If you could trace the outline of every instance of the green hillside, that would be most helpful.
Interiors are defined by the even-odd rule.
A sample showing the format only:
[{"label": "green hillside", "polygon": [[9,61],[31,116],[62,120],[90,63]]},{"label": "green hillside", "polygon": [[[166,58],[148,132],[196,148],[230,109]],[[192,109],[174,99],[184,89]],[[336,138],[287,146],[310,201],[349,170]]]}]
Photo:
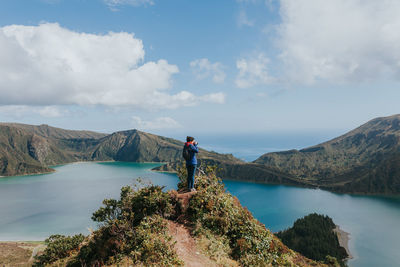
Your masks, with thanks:
[{"label": "green hillside", "polygon": [[290,175],[301,181],[306,185],[311,185],[339,192],[382,194],[400,194],[400,115],[374,119],[352,131],[330,141],[314,146],[300,150],[294,150],[264,154],[253,162]]},{"label": "green hillside", "polygon": [[[87,131],[73,131],[56,128],[46,125],[37,126],[11,123],[0,123],[0,175],[4,176],[13,175],[40,173],[52,171],[48,166],[79,161],[107,161],[111,160],[133,162],[159,162],[180,163],[182,159],[182,148],[184,143],[180,141],[135,130],[117,132],[109,135]],[[231,155],[210,152],[201,149],[199,158],[205,160],[210,160],[216,163],[223,162],[241,163],[242,162]]]},{"label": "green hillside", "polygon": [[[221,154],[200,149],[199,165],[218,165],[218,175],[223,178],[273,184],[283,184],[308,187],[317,187],[337,192],[352,193],[383,194],[400,194],[400,114],[388,117],[375,119],[344,135],[324,143],[300,150],[292,150],[265,154],[251,163],[245,163],[229,154]],[[160,171],[176,171],[177,167],[182,161],[181,153],[183,145],[180,141],[135,130],[117,132],[109,135],[85,131],[70,131],[44,125],[36,126],[20,124],[2,124],[0,126],[0,176],[39,173],[52,171],[48,166],[79,161],[106,161],[111,160],[133,162],[161,162],[166,164],[154,169]]]},{"label": "green hillside", "polygon": [[207,168],[206,173],[195,178],[198,182],[198,191],[186,193],[181,190],[187,187],[185,169],[181,168],[179,172],[180,182],[177,191],[173,190],[166,192],[159,186],[150,185],[138,188],[122,187],[120,199],[107,199],[103,201],[103,206],[93,213],[92,219],[100,226],[88,236],[78,235],[71,237],[55,235],[46,240],[47,248],[37,257],[34,266],[196,266],[328,266],[323,263],[310,260],[288,248],[245,208],[241,206],[240,202],[226,191],[223,184],[215,175],[212,168]]}]

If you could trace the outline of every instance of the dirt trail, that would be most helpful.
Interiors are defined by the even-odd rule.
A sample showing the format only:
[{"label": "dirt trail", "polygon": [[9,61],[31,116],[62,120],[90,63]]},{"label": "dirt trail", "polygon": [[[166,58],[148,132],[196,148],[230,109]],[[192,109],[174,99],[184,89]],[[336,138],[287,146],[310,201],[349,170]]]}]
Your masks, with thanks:
[{"label": "dirt trail", "polygon": [[46,249],[46,245],[42,244],[40,245],[39,245],[35,247],[34,248],[32,252],[32,254],[29,260],[29,262],[33,263],[34,259],[34,258],[38,253],[40,250],[44,250],[45,247]]},{"label": "dirt trail", "polygon": [[33,258],[39,251],[45,247],[44,245],[38,242],[33,242],[25,241],[27,242],[19,241],[4,241],[0,243],[0,266],[12,267],[19,266],[31,266],[33,262],[34,258]]},{"label": "dirt trail", "polygon": [[176,242],[175,247],[178,257],[184,261],[184,266],[189,267],[218,266],[211,259],[204,255],[198,250],[196,246],[196,242],[192,236],[190,235],[189,230],[182,225],[172,221],[168,221],[168,227],[170,234]]}]

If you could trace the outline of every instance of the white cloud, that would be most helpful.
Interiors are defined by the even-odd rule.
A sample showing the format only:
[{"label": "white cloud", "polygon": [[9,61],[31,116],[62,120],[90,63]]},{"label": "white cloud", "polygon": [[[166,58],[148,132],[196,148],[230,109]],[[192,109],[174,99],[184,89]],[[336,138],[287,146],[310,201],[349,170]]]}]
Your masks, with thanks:
[{"label": "white cloud", "polygon": [[112,10],[117,10],[115,9],[117,6],[126,5],[136,6],[147,5],[154,5],[154,1],[150,0],[103,0],[105,4],[109,6]]},{"label": "white cloud", "polygon": [[235,81],[236,86],[240,88],[247,88],[252,87],[258,85],[266,85],[271,83],[276,80],[268,73],[268,69],[267,67],[270,61],[264,54],[260,53],[255,57],[244,59],[237,60],[236,65],[239,71],[239,73]]},{"label": "white cloud", "polygon": [[20,118],[29,115],[36,114],[45,117],[51,118],[60,117],[68,113],[66,110],[59,108],[61,107],[51,106],[37,106],[17,105],[9,105],[5,106],[0,106],[0,114],[3,115],[14,118]]},{"label": "white cloud", "polygon": [[223,70],[223,65],[219,62],[211,63],[207,58],[203,58],[201,59],[197,59],[191,62],[189,62],[193,72],[196,75],[197,79],[203,79],[212,76],[213,82],[218,83],[223,83],[225,79],[226,75],[224,71]]},{"label": "white cloud", "polygon": [[226,94],[220,92],[218,93],[214,93],[206,95],[200,97],[201,100],[207,102],[221,104],[225,103]]},{"label": "white cloud", "polygon": [[[61,27],[57,24],[47,23],[37,26],[10,25],[0,28],[0,105],[38,105],[43,106],[66,105],[102,105],[114,107],[126,107],[156,109],[169,108],[174,108],[187,105],[181,101],[182,95],[189,93],[184,91],[171,95],[168,91],[172,84],[172,76],[179,71],[177,66],[169,64],[166,60],[161,59],[155,62],[144,62],[145,51],[141,40],[136,38],[130,33],[122,32],[118,33],[112,32],[102,35],[75,32]],[[202,99],[194,95],[193,98]]]},{"label": "white cloud", "polygon": [[237,18],[237,23],[239,27],[244,26],[250,26],[248,27],[254,26],[254,20],[250,20],[247,16],[247,13],[243,10],[241,10]]},{"label": "white cloud", "polygon": [[278,27],[280,49],[283,51],[280,57],[283,62],[283,66],[287,71],[286,75],[292,81],[296,82],[313,83],[320,80],[324,80],[336,82],[355,82],[373,80],[390,77],[400,79],[400,1],[396,0],[327,0],[323,1],[317,0],[281,0],[281,10],[282,24]]},{"label": "white cloud", "polygon": [[178,123],[178,122],[173,119],[169,117],[160,117],[153,120],[147,121],[142,120],[141,118],[137,116],[133,116],[132,119],[132,124],[134,128],[141,130],[146,130],[167,129],[174,129],[183,127]]},{"label": "white cloud", "polygon": [[[180,106],[188,107],[197,105],[202,102],[207,102],[212,103],[221,104],[225,103],[225,99],[226,95],[221,92],[203,95],[201,96],[197,96],[187,91],[183,91],[179,93],[174,95],[167,95],[163,93],[158,93],[154,99],[153,97],[153,102],[155,102],[155,99],[160,99],[161,103],[157,103],[165,106],[169,106],[169,108],[176,108]],[[150,104],[152,100],[149,99]]]},{"label": "white cloud", "polygon": [[63,113],[60,109],[59,107],[53,106],[46,106],[37,110],[38,114],[39,114],[44,117],[59,117],[63,115]]}]

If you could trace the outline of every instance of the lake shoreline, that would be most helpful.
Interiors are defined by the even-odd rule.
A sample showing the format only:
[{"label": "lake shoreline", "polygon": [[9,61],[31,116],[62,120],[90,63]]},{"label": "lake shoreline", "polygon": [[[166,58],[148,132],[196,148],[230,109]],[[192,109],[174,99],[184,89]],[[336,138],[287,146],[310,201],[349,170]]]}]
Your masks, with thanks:
[{"label": "lake shoreline", "polygon": [[353,259],[353,257],[349,249],[349,246],[348,246],[350,238],[350,233],[346,232],[341,229],[339,225],[336,225],[335,229],[333,230],[336,234],[338,238],[339,244],[339,245],[345,249],[348,255],[348,257],[344,259],[346,260]]},{"label": "lake shoreline", "polygon": [[88,163],[97,163],[114,162],[118,162],[113,160],[109,160],[107,161],[78,161],[62,163],[54,165],[46,166],[51,169],[50,171],[42,172],[36,172],[23,174],[13,175],[4,176],[0,176],[0,179],[3,178],[17,177],[21,177],[35,175],[41,175],[50,174],[56,172],[53,168],[65,165],[73,164]]},{"label": "lake shoreline", "polygon": [[[307,183],[295,182],[283,182],[279,183],[258,181],[258,180],[234,178],[222,178],[222,180],[244,182],[257,184],[272,185],[279,185],[295,187],[300,188],[306,188],[316,190],[322,190],[333,193],[338,194],[345,195],[343,194],[358,196],[386,197],[392,197],[399,198],[400,196],[399,194],[385,193],[377,193],[355,192],[344,192],[335,190],[331,190],[330,187],[316,185]],[[62,163],[55,165],[51,165],[47,168],[52,168],[56,167],[70,164],[89,163],[108,163],[116,162],[135,163],[156,164],[160,164],[160,166],[167,164],[167,162],[131,162],[125,161],[107,160],[102,161],[78,161]],[[41,172],[24,174],[16,175],[4,176],[0,176],[0,178],[17,177],[36,175],[50,174],[56,172],[53,168],[51,171],[45,172]],[[163,173],[167,173],[172,174],[177,173],[176,171],[162,170],[158,170],[154,168],[149,169],[154,172]]]}]

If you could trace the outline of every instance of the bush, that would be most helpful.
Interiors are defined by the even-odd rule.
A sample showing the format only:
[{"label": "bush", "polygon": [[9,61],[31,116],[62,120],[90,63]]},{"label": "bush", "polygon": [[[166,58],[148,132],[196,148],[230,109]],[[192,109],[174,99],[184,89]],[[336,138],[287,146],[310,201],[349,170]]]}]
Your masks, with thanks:
[{"label": "bush", "polygon": [[169,218],[174,210],[174,202],[168,193],[163,192],[163,187],[151,185],[138,189],[127,186],[121,189],[120,199],[105,199],[102,207],[93,213],[92,219],[99,223],[99,228],[95,231],[83,242],[85,237],[81,235],[70,237],[65,237],[60,235],[52,236],[46,240],[47,247],[44,253],[37,257],[36,266],[43,266],[65,258],[69,267],[78,266],[101,266],[107,264],[117,264],[123,260],[129,259],[136,265],[150,266],[155,265],[182,265],[173,248],[172,238],[168,234],[165,218]]},{"label": "bush", "polygon": [[[196,182],[197,194],[192,196],[187,212],[187,218],[192,225],[194,234],[198,236],[207,235],[209,231],[215,235],[217,239],[222,240],[227,239],[230,247],[229,252],[231,257],[239,262],[242,266],[261,266],[269,263],[273,263],[280,251],[270,247],[273,236],[264,226],[256,220],[246,208],[243,208],[237,198],[233,197],[230,193],[226,192],[224,185],[219,178],[215,175],[216,167],[208,167],[203,174],[199,174],[196,178]],[[181,167],[178,173],[180,180],[178,187],[185,187],[185,169]]]},{"label": "bush", "polygon": [[346,250],[339,245],[337,234],[333,232],[335,225],[330,217],[314,213],[313,213],[295,221],[293,227],[278,233],[277,235],[282,241],[286,245],[290,248],[312,259],[325,262],[331,264],[335,264],[333,258],[337,258],[341,265],[344,265],[343,260],[348,256]]},{"label": "bush", "polygon": [[[121,189],[120,199],[104,199],[102,207],[93,213],[92,219],[99,224],[99,228],[86,238],[81,235],[73,237],[53,236],[46,240],[48,246],[43,255],[37,257],[37,266],[42,266],[66,258],[67,266],[72,267],[85,266],[122,265],[149,266],[178,266],[183,264],[174,250],[174,244],[168,230],[166,219],[173,219],[182,220],[196,238],[198,243],[214,261],[222,265],[235,266],[237,262],[242,266],[264,266],[268,265],[283,266],[309,266],[310,261],[288,249],[244,208],[237,199],[227,192],[222,182],[215,174],[216,167],[208,167],[196,177],[196,183],[197,193],[191,193],[184,196],[189,202],[187,209],[180,209],[178,202],[179,198],[176,192],[163,192],[163,187],[148,185],[140,189],[127,186]],[[180,166],[178,174],[179,180],[178,189],[186,188],[186,168]]]},{"label": "bush", "polygon": [[47,240],[46,238],[45,243],[47,246],[43,253],[41,255],[35,256],[35,262],[33,266],[44,266],[45,264],[49,264],[61,259],[68,257],[74,252],[78,250],[79,246],[85,238],[85,236],[81,234],[77,235],[71,236],[56,235],[52,235]]},{"label": "bush", "polygon": [[173,202],[169,194],[162,191],[163,187],[151,185],[135,190],[128,186],[121,188],[120,200],[110,199],[103,200],[104,207],[102,207],[93,214],[92,219],[102,226],[92,234],[93,236],[88,243],[82,247],[77,257],[80,262],[88,265],[99,264],[108,264],[117,263],[125,257],[129,257],[135,264],[155,265],[162,263],[166,265],[178,265],[181,263],[173,249],[172,239],[167,233],[167,228],[163,218],[168,218],[173,211]]}]

